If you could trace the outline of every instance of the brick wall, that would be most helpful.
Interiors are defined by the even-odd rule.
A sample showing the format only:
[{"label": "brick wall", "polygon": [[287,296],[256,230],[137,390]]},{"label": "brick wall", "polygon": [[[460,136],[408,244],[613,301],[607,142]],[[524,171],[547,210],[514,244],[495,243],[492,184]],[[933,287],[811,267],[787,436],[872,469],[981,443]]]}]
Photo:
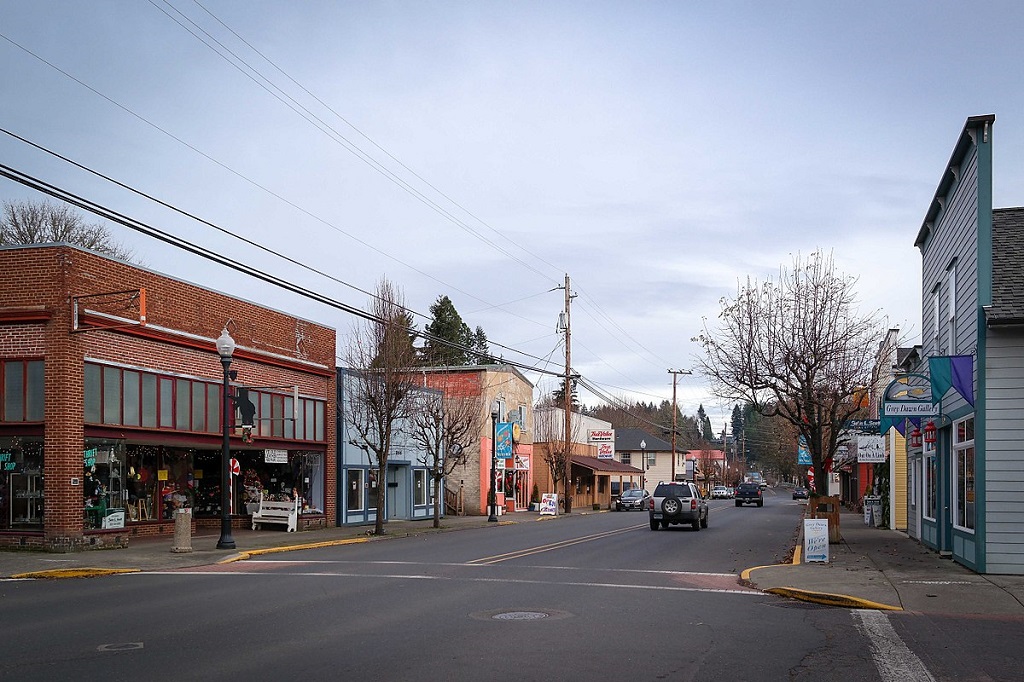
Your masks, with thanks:
[{"label": "brick wall", "polygon": [[[299,386],[300,394],[326,399],[325,518],[335,519],[335,373],[336,337],[334,329],[67,245],[0,249],[0,358],[45,358],[45,546],[56,551],[87,545],[83,532],[81,485],[72,485],[72,478],[82,478],[81,454],[84,441],[83,362],[87,358],[220,381],[224,372],[213,342],[226,324],[237,345],[232,367],[242,383],[257,386]],[[145,288],[147,326],[131,325],[120,329],[73,332],[72,297]],[[135,320],[139,318],[138,307],[91,298],[80,307]]]}]

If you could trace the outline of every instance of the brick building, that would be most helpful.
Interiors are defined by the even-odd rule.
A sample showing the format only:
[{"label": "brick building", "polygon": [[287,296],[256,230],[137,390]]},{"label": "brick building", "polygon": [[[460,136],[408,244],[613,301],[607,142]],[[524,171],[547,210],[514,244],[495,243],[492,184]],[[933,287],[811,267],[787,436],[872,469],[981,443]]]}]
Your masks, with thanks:
[{"label": "brick building", "polygon": [[513,456],[508,459],[495,459],[495,498],[500,511],[525,510],[529,508],[535,462],[533,454],[534,428],[532,416],[533,384],[512,365],[489,365],[424,368],[418,372],[422,387],[435,389],[454,396],[479,400],[479,448],[446,481],[446,504],[449,513],[487,514],[492,450],[492,410],[497,410],[498,422],[514,424]]},{"label": "brick building", "polygon": [[[173,533],[173,510],[191,506],[195,525],[220,525],[223,369],[214,341],[225,328],[237,343],[230,369],[237,373],[231,382],[234,422],[229,426],[231,454],[240,467],[231,488],[233,526],[248,523],[247,513],[258,496],[301,498],[303,528],[334,523],[336,511],[335,412],[335,333],[333,329],[73,246],[62,244],[0,248],[0,544],[60,551],[126,544],[131,536]],[[241,428],[245,412],[252,420],[252,429]]]}]

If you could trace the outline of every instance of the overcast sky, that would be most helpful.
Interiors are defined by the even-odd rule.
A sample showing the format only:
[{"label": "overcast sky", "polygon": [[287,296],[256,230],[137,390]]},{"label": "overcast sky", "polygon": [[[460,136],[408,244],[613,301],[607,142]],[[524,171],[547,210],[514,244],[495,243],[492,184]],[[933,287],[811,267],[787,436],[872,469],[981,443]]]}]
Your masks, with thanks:
[{"label": "overcast sky", "polygon": [[[361,309],[384,276],[402,289],[408,308],[425,315],[438,296],[447,295],[470,327],[481,326],[507,358],[556,371],[565,361],[556,326],[566,273],[572,282],[572,364],[585,378],[616,397],[659,402],[672,396],[671,368],[690,369],[698,349],[690,340],[742,279],[770,277],[798,253],[829,250],[843,271],[856,277],[864,311],[879,309],[910,345],[920,339],[920,257],[912,242],[967,116],[994,113],[994,205],[1015,206],[1024,202],[1024,86],[1024,2],[911,2],[479,2],[46,1],[6,0],[0,4],[1,127],[353,286],[320,277],[167,210],[0,133],[2,162],[152,225]],[[355,320],[343,312],[294,296],[116,226],[112,230],[150,268],[335,327],[342,352]],[[731,412],[696,377],[681,376],[678,401],[688,415],[702,403],[718,431]],[[2,200],[42,198],[12,181],[0,180]],[[558,380],[527,371],[539,391],[552,391]]]}]

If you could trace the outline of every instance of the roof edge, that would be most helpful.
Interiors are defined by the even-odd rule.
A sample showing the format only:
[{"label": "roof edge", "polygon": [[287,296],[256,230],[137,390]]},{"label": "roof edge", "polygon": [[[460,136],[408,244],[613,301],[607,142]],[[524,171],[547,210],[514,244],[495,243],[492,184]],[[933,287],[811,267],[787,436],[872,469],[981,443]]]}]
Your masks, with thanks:
[{"label": "roof edge", "polygon": [[992,125],[996,118],[995,114],[968,116],[949,159],[942,173],[935,193],[929,205],[924,219],[914,242],[914,247],[921,247],[930,231],[930,223],[941,208],[940,198],[944,197],[954,179],[952,171],[953,167],[959,164],[971,144],[969,131]]}]

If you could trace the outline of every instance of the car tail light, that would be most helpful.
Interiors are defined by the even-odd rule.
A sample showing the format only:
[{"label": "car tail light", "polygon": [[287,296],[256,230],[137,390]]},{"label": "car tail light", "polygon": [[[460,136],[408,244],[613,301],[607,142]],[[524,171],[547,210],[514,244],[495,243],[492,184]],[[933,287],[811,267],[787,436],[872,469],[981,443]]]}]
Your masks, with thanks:
[{"label": "car tail light", "polygon": [[697,508],[697,502],[695,498],[691,498],[691,510],[696,510]]},{"label": "car tail light", "polygon": [[653,510],[655,505],[654,504],[654,499],[653,497],[649,499],[648,504],[649,510]]}]

